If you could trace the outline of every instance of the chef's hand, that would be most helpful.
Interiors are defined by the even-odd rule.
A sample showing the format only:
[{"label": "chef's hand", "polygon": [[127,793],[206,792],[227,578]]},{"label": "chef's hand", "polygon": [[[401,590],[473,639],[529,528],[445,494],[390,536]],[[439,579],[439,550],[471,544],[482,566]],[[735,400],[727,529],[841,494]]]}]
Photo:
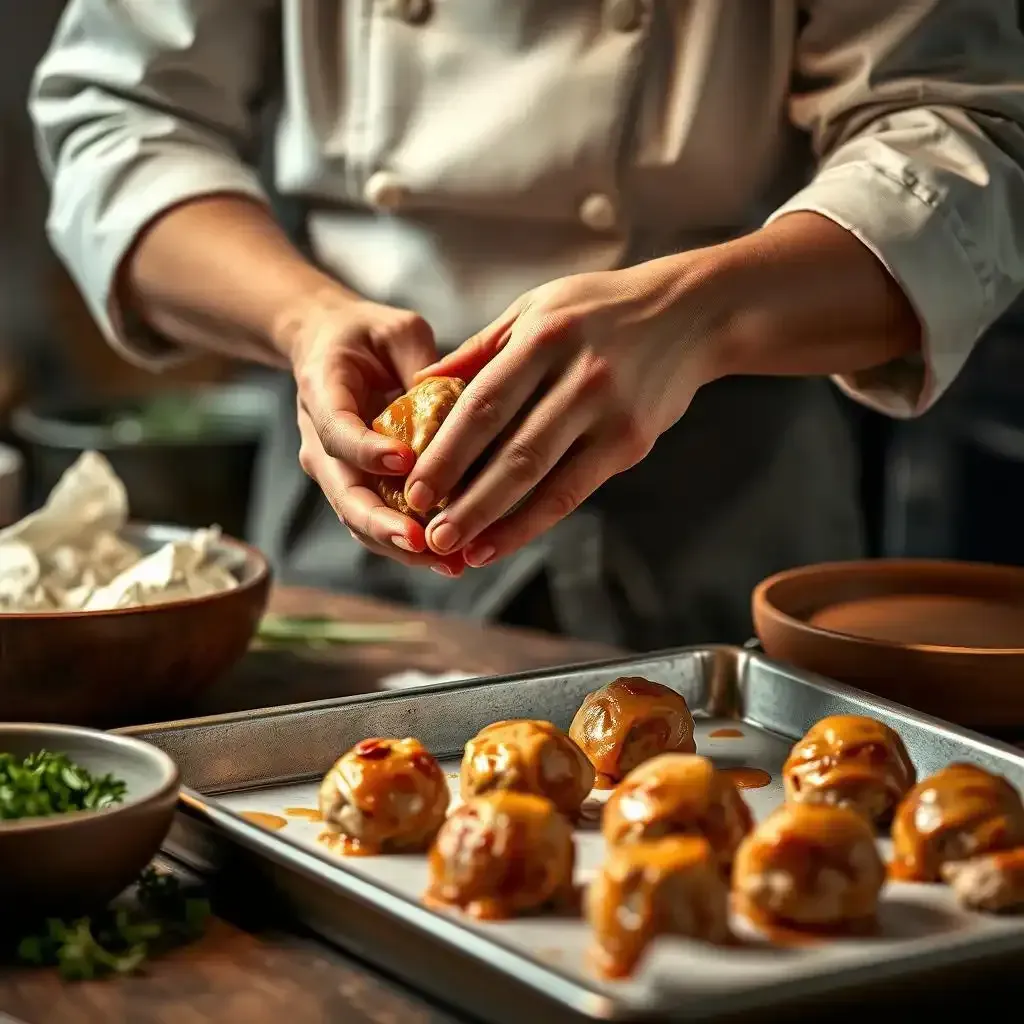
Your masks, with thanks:
[{"label": "chef's hand", "polygon": [[[427,526],[427,544],[439,554],[462,553],[467,565],[477,567],[516,551],[568,515],[610,477],[633,466],[650,451],[657,438],[685,412],[697,389],[710,378],[701,343],[712,308],[701,285],[700,258],[683,274],[676,258],[619,271],[588,273],[557,280],[523,295],[497,320],[445,358],[416,375],[450,375],[472,380],[409,476],[405,496],[414,509],[430,508],[436,496],[448,494],[483,450],[500,434],[504,442],[463,494]],[[511,515],[501,518],[535,487],[528,500]],[[524,416],[518,415],[537,392],[541,396]]]},{"label": "chef's hand", "polygon": [[288,348],[297,385],[299,427],[301,438],[299,457],[303,470],[319,484],[330,504],[355,539],[374,552],[410,565],[430,566],[445,575],[457,576],[465,566],[461,556],[446,559],[426,549],[423,527],[413,519],[387,507],[376,491],[374,478],[381,475],[405,475],[415,463],[415,455],[407,445],[372,431],[366,424],[394,396],[410,387],[416,372],[438,357],[433,334],[427,322],[412,312],[340,296],[335,300],[323,300],[303,312]]}]

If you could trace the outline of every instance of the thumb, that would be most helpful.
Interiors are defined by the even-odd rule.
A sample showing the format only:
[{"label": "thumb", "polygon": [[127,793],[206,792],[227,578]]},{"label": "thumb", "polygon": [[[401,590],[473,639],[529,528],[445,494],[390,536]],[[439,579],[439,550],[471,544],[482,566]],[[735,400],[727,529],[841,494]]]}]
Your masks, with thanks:
[{"label": "thumb", "polygon": [[414,382],[418,383],[430,376],[443,376],[456,377],[468,381],[474,378],[505,345],[509,339],[512,328],[523,305],[521,297],[505,310],[496,320],[464,342],[454,350],[415,374]]}]

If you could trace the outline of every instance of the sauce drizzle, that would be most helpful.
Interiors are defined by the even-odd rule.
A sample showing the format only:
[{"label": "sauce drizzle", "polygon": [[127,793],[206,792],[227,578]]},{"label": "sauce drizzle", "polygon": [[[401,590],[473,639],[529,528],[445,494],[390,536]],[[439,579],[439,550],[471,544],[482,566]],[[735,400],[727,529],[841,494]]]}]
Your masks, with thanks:
[{"label": "sauce drizzle", "polygon": [[325,830],[318,835],[317,840],[332,852],[340,856],[354,857],[365,856],[372,856],[380,852],[377,848],[366,844],[355,838],[344,834]]},{"label": "sauce drizzle", "polygon": [[729,767],[720,769],[721,773],[730,779],[738,789],[752,789],[763,788],[771,783],[771,775],[767,772],[758,768],[742,766],[744,767]]},{"label": "sauce drizzle", "polygon": [[278,815],[257,811],[244,811],[239,815],[246,820],[261,827],[271,830],[279,830],[283,828],[287,825],[287,819]]},{"label": "sauce drizzle", "polygon": [[740,738],[744,735],[741,729],[732,727],[721,727],[709,733],[709,738]]},{"label": "sauce drizzle", "polygon": [[297,807],[288,807],[284,809],[284,814],[289,817],[305,819],[314,822],[319,822],[323,820],[320,812],[317,808]]}]

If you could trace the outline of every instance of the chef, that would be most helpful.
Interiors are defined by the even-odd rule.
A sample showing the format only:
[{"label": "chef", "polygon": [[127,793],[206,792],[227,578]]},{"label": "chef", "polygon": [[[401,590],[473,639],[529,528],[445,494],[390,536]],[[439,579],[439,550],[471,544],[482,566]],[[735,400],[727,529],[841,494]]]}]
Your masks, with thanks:
[{"label": "chef", "polygon": [[[157,370],[204,348],[282,369],[287,411],[267,449],[256,537],[285,574],[466,614],[524,621],[639,647],[745,637],[750,586],[783,566],[862,554],[856,464],[838,389],[891,416],[916,416],[939,399],[982,334],[1024,286],[1024,50],[1014,0],[201,0],[71,0],[37,73],[30,102],[44,167],[53,184],[49,234],[111,342],[126,358]],[[414,469],[411,450],[364,427],[386,400],[427,370],[472,379],[438,436]],[[429,508],[489,446],[491,458],[446,512],[426,526],[381,504],[374,478],[409,474],[405,493],[413,508]],[[280,226],[288,210],[300,231]]]}]

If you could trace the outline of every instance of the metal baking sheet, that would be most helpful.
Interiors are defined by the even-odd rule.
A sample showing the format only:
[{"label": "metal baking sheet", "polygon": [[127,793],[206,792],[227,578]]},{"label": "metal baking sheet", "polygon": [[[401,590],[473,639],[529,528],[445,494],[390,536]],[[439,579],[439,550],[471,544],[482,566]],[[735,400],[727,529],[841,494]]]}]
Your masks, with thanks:
[{"label": "metal baking sheet", "polygon": [[[686,649],[640,658],[497,679],[486,679],[124,731],[163,747],[179,763],[188,790],[167,851],[201,870],[226,864],[255,867],[300,918],[325,937],[458,1008],[492,1021],[719,1019],[843,992],[1024,951],[1024,918],[983,916],[959,910],[945,887],[889,884],[884,896],[879,937],[785,948],[723,949],[681,939],[660,939],[633,980],[610,983],[596,981],[584,968],[587,926],[578,920],[539,917],[484,924],[425,908],[418,902],[427,878],[424,856],[339,859],[316,842],[319,825],[295,816],[281,831],[268,831],[240,816],[249,810],[285,816],[285,808],[315,807],[317,782],[337,757],[355,742],[370,735],[416,736],[436,754],[454,777],[463,745],[477,730],[496,720],[519,717],[546,718],[566,728],[586,693],[622,674],[644,675],[682,692],[697,717],[697,748],[721,766],[756,766],[772,774],[770,786],[744,792],[758,820],[782,801],[780,770],[791,744],[821,717],[837,713],[870,713],[898,729],[922,777],[955,760],[969,760],[1002,774],[1024,790],[1024,756],[1015,750],[849,688],[775,665],[759,654],[732,648]],[[596,823],[577,832],[578,880],[585,883],[604,854]],[[710,734],[727,722],[740,727],[741,738],[714,738]]]}]

